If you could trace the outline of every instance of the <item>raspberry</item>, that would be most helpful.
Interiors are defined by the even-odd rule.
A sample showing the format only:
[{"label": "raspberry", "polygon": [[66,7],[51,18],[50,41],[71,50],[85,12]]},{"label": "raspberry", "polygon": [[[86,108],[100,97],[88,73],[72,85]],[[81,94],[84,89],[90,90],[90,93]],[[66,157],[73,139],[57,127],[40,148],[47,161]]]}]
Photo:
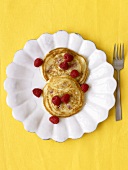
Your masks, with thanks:
[{"label": "raspberry", "polygon": [[55,105],[59,106],[61,104],[61,100],[59,96],[54,96],[52,99],[52,103]]},{"label": "raspberry", "polygon": [[88,90],[89,86],[88,84],[82,84],[81,87],[82,91],[85,92]]},{"label": "raspberry", "polygon": [[74,78],[78,77],[79,76],[79,72],[76,70],[72,70],[70,74],[71,77]]},{"label": "raspberry", "polygon": [[34,88],[36,89],[33,89],[33,94],[37,97],[39,98],[41,96],[42,90],[38,88]]},{"label": "raspberry", "polygon": [[67,70],[68,68],[69,67],[67,62],[64,62],[60,63],[59,67],[64,70]]},{"label": "raspberry", "polygon": [[56,116],[52,116],[49,118],[49,122],[50,121],[54,124],[58,124],[59,122],[59,118]]},{"label": "raspberry", "polygon": [[73,56],[71,54],[67,53],[64,55],[64,57],[65,61],[70,62],[73,60]]},{"label": "raspberry", "polygon": [[34,66],[37,67],[41,66],[43,64],[43,60],[41,58],[37,58],[34,62]]},{"label": "raspberry", "polygon": [[67,103],[69,102],[70,96],[69,94],[64,94],[61,98],[61,102],[68,104]]}]

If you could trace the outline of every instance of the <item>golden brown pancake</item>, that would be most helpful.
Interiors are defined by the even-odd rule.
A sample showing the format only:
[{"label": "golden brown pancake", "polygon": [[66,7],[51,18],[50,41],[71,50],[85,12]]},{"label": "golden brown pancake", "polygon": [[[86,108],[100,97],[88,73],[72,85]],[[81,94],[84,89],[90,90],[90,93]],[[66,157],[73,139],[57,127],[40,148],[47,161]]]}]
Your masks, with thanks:
[{"label": "golden brown pancake", "polygon": [[[68,117],[74,114],[75,114],[80,111],[83,105],[84,101],[84,94],[79,84],[76,80],[69,76],[63,75],[65,76],[56,76],[51,78],[45,86],[43,90],[43,102],[46,109],[50,114],[60,117]],[[68,103],[67,104],[63,103],[60,104],[60,106],[57,106],[52,103],[52,99],[54,96],[58,96],[61,98],[64,94],[68,94],[70,95],[70,99]]]},{"label": "golden brown pancake", "polygon": [[[42,68],[43,75],[46,81],[50,79],[51,77],[56,76],[66,75],[70,75],[70,74],[72,70],[76,70],[81,74],[76,78],[75,79],[81,84],[83,84],[85,81],[87,77],[88,73],[87,62],[85,58],[77,53],[69,49],[65,48],[58,48],[51,51],[46,55],[43,63]],[[59,67],[59,64],[64,61],[64,55],[65,53],[69,53],[69,54],[73,55],[74,59],[70,62],[67,64],[69,64],[69,68],[68,70],[64,70]]]}]

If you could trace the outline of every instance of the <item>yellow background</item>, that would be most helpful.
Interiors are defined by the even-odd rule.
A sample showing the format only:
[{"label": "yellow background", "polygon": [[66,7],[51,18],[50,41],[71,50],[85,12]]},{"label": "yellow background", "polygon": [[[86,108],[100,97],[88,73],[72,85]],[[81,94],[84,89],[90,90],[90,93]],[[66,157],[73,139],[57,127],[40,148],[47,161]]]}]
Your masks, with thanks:
[{"label": "yellow background", "polygon": [[[128,170],[128,92],[128,57],[127,53],[128,49],[128,0],[59,0],[0,0],[0,39],[1,75],[1,93],[0,100],[1,98],[0,115],[0,170]],[[45,32],[53,33],[59,30],[65,30],[69,32],[76,32],[82,35],[86,39],[94,41],[98,48],[106,52],[109,62],[112,63],[112,54],[114,43],[125,43],[125,69],[121,71],[122,111],[123,109],[123,120],[119,122],[115,122],[115,108],[111,109],[108,119],[104,122],[100,124],[95,132],[89,134],[85,134],[81,139],[75,140],[70,139],[63,143],[58,143],[51,140],[45,141],[40,139],[34,133],[30,133],[25,131],[22,124],[14,119],[11,114],[12,110],[6,105],[6,93],[3,88],[3,83],[6,77],[5,71],[7,66],[13,59],[14,53],[23,47],[26,41],[30,39],[35,39]]]}]

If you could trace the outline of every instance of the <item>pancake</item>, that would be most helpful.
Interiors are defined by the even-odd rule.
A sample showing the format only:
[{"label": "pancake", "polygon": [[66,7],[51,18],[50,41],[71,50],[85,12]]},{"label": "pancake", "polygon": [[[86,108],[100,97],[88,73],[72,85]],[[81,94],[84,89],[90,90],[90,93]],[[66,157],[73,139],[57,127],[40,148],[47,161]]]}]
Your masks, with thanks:
[{"label": "pancake", "polygon": [[[51,51],[45,56],[44,61],[42,67],[43,76],[47,82],[51,77],[56,76],[66,75],[70,75],[70,74],[72,70],[76,70],[80,73],[78,77],[74,79],[76,79],[80,84],[83,84],[85,81],[87,77],[88,73],[87,62],[85,58],[86,57],[84,57],[69,49],[65,48],[57,48]],[[69,54],[73,55],[74,59],[70,62],[67,64],[69,64],[69,68],[66,70],[61,69],[59,66],[60,63],[64,61],[64,55],[65,53],[69,53]]]},{"label": "pancake", "polygon": [[[46,109],[50,114],[60,117],[68,117],[74,114],[75,114],[80,111],[84,103],[84,94],[79,84],[76,80],[69,76],[65,76],[65,75],[63,76],[56,76],[51,78],[45,86],[43,90],[43,102]],[[65,94],[69,94],[70,95],[70,99],[68,103],[66,105],[65,103],[61,103],[60,106],[57,106],[52,103],[52,98],[57,95],[57,96],[61,97]]]}]

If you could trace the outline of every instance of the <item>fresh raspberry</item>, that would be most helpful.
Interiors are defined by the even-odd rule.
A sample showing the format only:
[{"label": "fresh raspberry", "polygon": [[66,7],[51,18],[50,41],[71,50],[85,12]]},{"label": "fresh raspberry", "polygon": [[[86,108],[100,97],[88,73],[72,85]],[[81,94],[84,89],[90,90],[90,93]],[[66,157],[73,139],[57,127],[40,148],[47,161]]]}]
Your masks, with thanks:
[{"label": "fresh raspberry", "polygon": [[67,103],[69,102],[70,96],[69,94],[64,94],[61,98],[61,102],[68,104]]},{"label": "fresh raspberry", "polygon": [[70,62],[73,60],[73,56],[71,54],[67,53],[63,55],[65,56],[64,57],[65,61]]},{"label": "fresh raspberry", "polygon": [[64,70],[67,70],[69,66],[67,62],[63,61],[65,62],[60,63],[59,67]]},{"label": "fresh raspberry", "polygon": [[70,74],[71,77],[74,78],[78,77],[79,76],[79,72],[76,70],[72,70]]},{"label": "fresh raspberry", "polygon": [[55,105],[59,106],[61,104],[61,100],[59,96],[54,96],[52,99],[52,103]]},{"label": "fresh raspberry", "polygon": [[41,66],[43,64],[43,60],[41,58],[37,58],[34,62],[34,66],[37,67]]},{"label": "fresh raspberry", "polygon": [[85,92],[88,90],[89,86],[88,84],[82,84],[81,87],[82,91]]},{"label": "fresh raspberry", "polygon": [[49,121],[50,121],[54,124],[58,124],[59,122],[59,117],[55,116],[51,116],[49,119]]},{"label": "fresh raspberry", "polygon": [[39,98],[41,95],[43,91],[41,89],[37,88],[36,88],[34,89],[33,90],[33,94],[37,97]]}]

